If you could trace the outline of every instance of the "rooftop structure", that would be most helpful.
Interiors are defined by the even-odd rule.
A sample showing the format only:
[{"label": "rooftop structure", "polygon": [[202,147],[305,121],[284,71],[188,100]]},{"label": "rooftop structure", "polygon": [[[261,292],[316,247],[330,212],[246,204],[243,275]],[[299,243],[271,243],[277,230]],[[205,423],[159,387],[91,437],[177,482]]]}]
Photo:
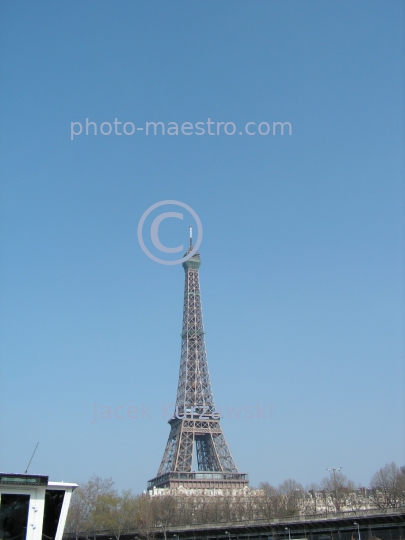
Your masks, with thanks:
[{"label": "rooftop structure", "polygon": [[50,482],[48,476],[40,475],[5,473],[0,473],[0,540],[61,540],[63,533],[68,510],[72,493],[78,484],[59,482]]}]

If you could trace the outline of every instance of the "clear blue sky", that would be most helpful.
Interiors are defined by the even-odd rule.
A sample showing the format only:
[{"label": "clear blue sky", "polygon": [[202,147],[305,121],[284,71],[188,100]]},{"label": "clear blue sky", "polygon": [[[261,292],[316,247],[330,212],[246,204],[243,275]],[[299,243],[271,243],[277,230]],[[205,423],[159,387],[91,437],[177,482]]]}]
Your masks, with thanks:
[{"label": "clear blue sky", "polygon": [[[339,467],[358,484],[367,485],[372,474],[387,462],[405,463],[404,412],[404,3],[399,1],[177,1],[169,2],[120,0],[0,1],[1,213],[1,423],[0,470],[23,472],[36,442],[40,443],[30,471],[51,475],[53,480],[84,481],[94,474],[115,479],[117,486],[140,492],[157,471],[170,429],[160,409],[175,399],[179,362],[184,272],[180,266],[159,265],[146,257],[137,243],[138,219],[151,204],[168,199],[183,201],[197,212],[203,223],[201,282],[208,356],[215,401],[223,408],[272,405],[272,418],[223,418],[223,430],[240,471],[249,473],[252,486],[264,481],[276,484],[290,477],[304,484],[322,479],[328,467]],[[70,124],[88,119],[97,123],[121,121],[143,126],[147,122],[232,122],[238,127],[235,136],[219,135],[104,135],[70,137]],[[246,122],[291,122],[292,136],[238,135]],[[187,242],[189,220],[168,220],[160,227],[162,243],[173,246]],[[92,425],[94,405],[118,411],[124,418],[99,419]],[[125,410],[143,405],[149,409],[150,418],[129,418]]]}]

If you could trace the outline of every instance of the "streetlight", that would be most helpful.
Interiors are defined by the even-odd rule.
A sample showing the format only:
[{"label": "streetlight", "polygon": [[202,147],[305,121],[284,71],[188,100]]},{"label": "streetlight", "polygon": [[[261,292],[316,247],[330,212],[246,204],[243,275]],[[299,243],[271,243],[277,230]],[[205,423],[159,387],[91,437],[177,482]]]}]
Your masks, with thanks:
[{"label": "streetlight", "polygon": [[358,522],[354,522],[354,525],[356,525],[358,530],[358,540],[361,540],[360,530]]},{"label": "streetlight", "polygon": [[225,534],[228,536],[228,540],[230,539],[230,532],[226,531],[225,530]]},{"label": "streetlight", "polygon": [[289,527],[285,527],[286,532],[288,529],[289,539],[290,540],[291,540],[290,528]]},{"label": "streetlight", "polygon": [[[339,489],[338,483],[336,477],[337,473],[339,473],[342,469],[342,467],[331,467],[333,468],[329,468],[325,469],[332,475],[333,486],[333,490],[336,498],[338,497],[338,493]],[[333,501],[333,496],[332,498],[332,503]]]},{"label": "streetlight", "polygon": [[177,534],[173,534],[173,537],[176,538],[178,539],[176,540],[179,540],[179,535]]},{"label": "streetlight", "polygon": [[342,467],[333,467],[331,468],[327,468],[326,470],[333,474],[333,478],[334,488],[336,487],[336,473],[341,471],[342,469]]}]

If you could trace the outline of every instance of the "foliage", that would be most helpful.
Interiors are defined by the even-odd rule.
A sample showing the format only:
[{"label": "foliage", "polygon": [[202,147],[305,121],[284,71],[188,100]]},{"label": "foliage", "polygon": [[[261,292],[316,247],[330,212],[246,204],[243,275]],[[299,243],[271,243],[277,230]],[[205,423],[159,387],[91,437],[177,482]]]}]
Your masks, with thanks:
[{"label": "foliage", "polygon": [[329,495],[336,511],[341,511],[345,506],[350,494],[355,490],[355,486],[353,482],[347,478],[341,471],[332,470],[329,476],[324,478],[321,482],[321,486],[322,490]]},{"label": "foliage", "polygon": [[74,491],[70,505],[66,526],[66,531],[75,533],[77,538],[79,532],[89,535],[93,531],[98,530],[98,524],[95,519],[95,510],[100,497],[115,494],[113,487],[114,483],[111,478],[107,479],[103,479],[94,475],[90,480],[82,485]]},{"label": "foliage", "polygon": [[168,494],[152,497],[146,494],[135,496],[129,491],[122,491],[120,495],[113,487],[114,483],[111,479],[104,479],[94,476],[74,492],[67,521],[66,532],[90,538],[95,535],[96,531],[108,530],[115,540],[119,540],[124,531],[135,531],[140,537],[153,540],[157,529],[162,531],[166,540],[168,531],[177,526],[204,523],[232,522],[245,520],[268,519],[298,515],[322,514],[366,507],[394,507],[405,503],[405,467],[399,467],[394,463],[386,465],[374,474],[370,483],[370,489],[356,489],[354,483],[338,470],[332,470],[330,475],[324,478],[319,485],[311,484],[305,488],[293,479],[288,479],[275,488],[267,482],[262,482],[257,489],[241,492],[237,495],[225,492],[221,495],[211,496],[178,495]]},{"label": "foliage", "polygon": [[380,507],[395,507],[404,503],[405,487],[405,467],[399,467],[393,462],[386,465],[374,474],[369,485],[373,491],[374,498],[377,506]]}]

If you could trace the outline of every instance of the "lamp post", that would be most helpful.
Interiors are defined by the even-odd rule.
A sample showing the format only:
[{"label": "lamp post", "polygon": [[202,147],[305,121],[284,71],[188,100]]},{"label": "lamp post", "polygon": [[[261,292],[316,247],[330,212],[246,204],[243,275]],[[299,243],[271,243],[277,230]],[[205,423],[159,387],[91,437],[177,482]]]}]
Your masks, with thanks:
[{"label": "lamp post", "polygon": [[339,473],[342,469],[342,467],[334,467],[330,468],[325,469],[331,474],[332,482],[332,486],[331,493],[329,493],[330,496],[332,500],[332,502],[336,508],[339,508],[339,494],[341,490],[338,484],[339,484],[336,477],[338,472]]},{"label": "lamp post", "polygon": [[358,540],[361,540],[361,536],[360,531],[359,524],[358,522],[354,522],[354,525],[356,525],[358,530]]},{"label": "lamp post", "polygon": [[225,535],[227,535],[228,539],[229,540],[230,540],[230,532],[226,531],[225,530]]},{"label": "lamp post", "polygon": [[327,468],[326,470],[333,475],[333,479],[334,489],[336,489],[336,473],[341,471],[342,469],[342,467],[333,467],[331,468]]},{"label": "lamp post", "polygon": [[176,540],[179,540],[179,535],[177,534],[173,534],[173,537],[176,538],[178,539]]},{"label": "lamp post", "polygon": [[291,540],[290,528],[289,527],[285,527],[286,532],[288,529],[289,539],[290,540]]}]

